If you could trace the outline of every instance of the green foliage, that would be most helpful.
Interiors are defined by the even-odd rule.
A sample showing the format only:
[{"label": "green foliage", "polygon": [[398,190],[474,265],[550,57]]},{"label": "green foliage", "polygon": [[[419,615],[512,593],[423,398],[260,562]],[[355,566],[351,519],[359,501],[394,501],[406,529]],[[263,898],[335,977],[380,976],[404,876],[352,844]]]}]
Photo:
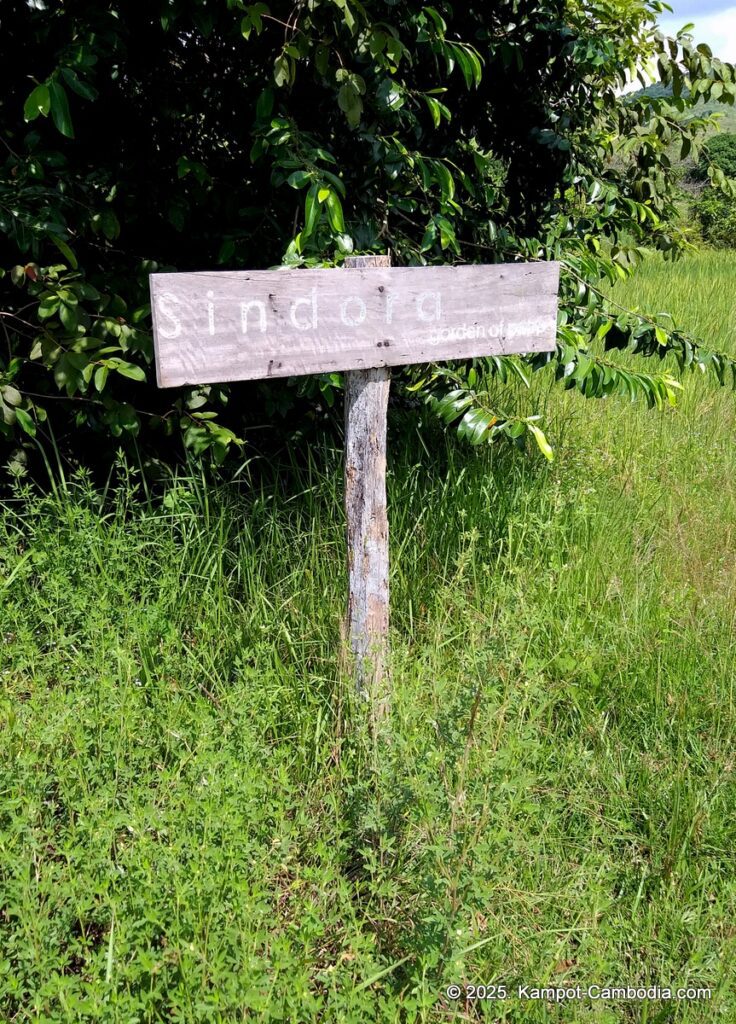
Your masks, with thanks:
[{"label": "green foliage", "polygon": [[697,168],[697,176],[700,180],[707,181],[709,168],[711,164],[723,171],[728,178],[736,178],[736,133],[716,134],[707,142]]},{"label": "green foliage", "polygon": [[[562,458],[518,460],[502,449],[464,449],[436,430],[396,420],[388,485],[392,522],[393,743],[376,754],[345,723],[355,721],[349,690],[336,665],[344,595],[340,450],[331,444],[313,451],[303,472],[265,460],[240,466],[240,486],[195,472],[167,477],[162,498],[148,501],[140,478],[121,460],[103,493],[84,474],[61,477],[43,498],[24,486],[0,507],[0,889],[0,1019],[73,1024],[235,1024],[244,1020],[297,1024],[441,1024],[454,1016],[536,1024],[632,1024],[632,1003],[451,1003],[442,995],[448,984],[485,980],[509,984],[691,984],[714,987],[707,1003],[636,1004],[638,1019],[704,1024],[733,1018],[736,792],[733,785],[734,647],[728,626],[736,614],[732,552],[713,530],[736,516],[736,404],[713,380],[658,418],[641,404],[583,403],[513,360],[490,377],[494,398],[523,399],[550,412]],[[653,257],[611,297],[652,315],[668,301],[688,329],[736,352],[730,285],[736,266],[733,254],[708,252],[677,266]],[[642,358],[623,351],[619,365],[634,371]]]},{"label": "green foliage", "polygon": [[736,248],[736,201],[719,193],[712,188],[706,187],[694,203],[694,209],[704,240],[710,244],[720,248]]},{"label": "green foliage", "polygon": [[[590,396],[643,395],[655,405],[670,398],[671,385],[644,371],[636,379],[590,362],[591,343],[610,314],[599,285],[628,275],[645,244],[675,257],[688,243],[676,224],[677,174],[668,153],[673,143],[695,158],[714,118],[699,115],[698,103],[735,101],[734,70],[686,35],[666,40],[655,29],[659,0],[631,0],[623,7],[608,0],[501,0],[493,5],[342,0],[314,0],[308,5],[176,0],[131,6],[123,18],[115,5],[84,0],[73,7],[15,4],[2,23],[6,47],[28,55],[27,74],[19,75],[9,61],[0,70],[4,153],[0,176],[0,259],[7,355],[0,366],[1,386],[13,388],[3,406],[2,432],[22,442],[32,431],[68,438],[70,429],[126,439],[182,434],[189,449],[222,458],[244,430],[243,405],[256,416],[297,400],[254,385],[247,402],[226,404],[228,388],[190,388],[171,397],[153,386],[146,275],[154,269],[334,265],[348,253],[392,250],[397,264],[559,259],[565,263],[557,376]],[[468,438],[518,437],[519,424],[539,442],[534,412],[487,404],[502,362],[490,360],[453,369],[475,405],[459,421]],[[621,96],[627,75],[652,60],[671,95]],[[629,344],[645,352],[635,321],[621,323]],[[333,380],[299,387],[314,398],[334,390]],[[410,397],[416,374],[397,375],[397,392]],[[443,409],[430,372],[431,387],[418,393],[434,408]],[[712,182],[727,193],[732,184],[714,164]],[[527,369],[543,369],[549,359],[526,359]]]},{"label": "green foliage", "polygon": [[731,180],[736,180],[736,134],[715,135],[705,146],[699,162],[690,175],[692,180],[705,184],[692,203],[694,213],[703,239],[709,244],[719,248],[736,248],[736,197],[724,193],[713,179],[717,170]]}]

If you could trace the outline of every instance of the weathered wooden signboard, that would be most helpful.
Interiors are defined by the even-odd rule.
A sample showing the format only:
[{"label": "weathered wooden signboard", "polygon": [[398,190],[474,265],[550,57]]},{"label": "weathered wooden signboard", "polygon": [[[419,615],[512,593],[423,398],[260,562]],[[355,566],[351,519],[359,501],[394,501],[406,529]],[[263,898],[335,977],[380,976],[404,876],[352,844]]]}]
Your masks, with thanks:
[{"label": "weathered wooden signboard", "polygon": [[558,265],[551,263],[483,266],[412,268],[367,268],[356,270],[348,277],[339,269],[157,274],[150,278],[159,385],[163,387],[463,359],[484,354],[541,351],[555,346]]},{"label": "weathered wooden signboard", "polygon": [[548,351],[555,347],[559,264],[553,262],[451,267],[391,268],[389,256],[346,259],[350,274],[338,269],[182,273],[150,275],[157,376],[160,387],[346,371],[346,441],[345,500],[348,531],[349,589],[347,627],[359,691],[372,696],[379,715],[386,702],[383,671],[388,629],[388,527],[385,490],[386,416],[391,366],[465,359],[477,356]]}]

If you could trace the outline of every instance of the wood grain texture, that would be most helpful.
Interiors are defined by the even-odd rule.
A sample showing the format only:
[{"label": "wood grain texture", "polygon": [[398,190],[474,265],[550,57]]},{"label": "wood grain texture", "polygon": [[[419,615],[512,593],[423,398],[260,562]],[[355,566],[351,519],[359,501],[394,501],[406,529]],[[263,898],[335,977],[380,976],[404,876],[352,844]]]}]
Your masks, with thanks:
[{"label": "wood grain texture", "polygon": [[[345,380],[345,501],[349,582],[348,595],[347,629],[357,692],[369,700],[372,719],[375,725],[387,715],[389,699],[386,669],[389,622],[389,534],[386,494],[386,453],[387,411],[390,383],[390,370],[383,367],[348,371]],[[354,273],[371,260],[374,266],[390,266],[390,257],[352,257],[345,266]]]},{"label": "wood grain texture", "polygon": [[555,346],[559,263],[478,265],[456,267],[390,268],[364,264],[346,273],[341,269],[214,272],[150,275],[158,384],[162,387],[297,375],[469,358],[475,356],[552,350]]}]

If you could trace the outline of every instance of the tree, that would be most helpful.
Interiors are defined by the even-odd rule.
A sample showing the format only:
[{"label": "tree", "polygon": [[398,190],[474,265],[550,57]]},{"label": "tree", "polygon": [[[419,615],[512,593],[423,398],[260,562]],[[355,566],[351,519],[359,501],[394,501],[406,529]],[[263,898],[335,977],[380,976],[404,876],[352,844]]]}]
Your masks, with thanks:
[{"label": "tree", "polygon": [[[562,259],[564,268],[558,349],[554,357],[490,359],[398,376],[399,387],[419,394],[474,444],[504,435],[522,445],[529,432],[551,454],[534,417],[489,407],[487,381],[553,366],[558,380],[588,397],[621,394],[659,406],[674,400],[677,383],[668,373],[628,370],[593,349],[595,340],[655,357],[674,351],[681,366],[711,365],[722,383],[735,364],[661,323],[627,314],[608,302],[599,286],[630,274],[646,243],[675,258],[687,243],[676,228],[676,180],[667,152],[673,141],[696,158],[712,119],[691,115],[699,98],[735,102],[734,70],[685,34],[667,40],[656,29],[659,0],[509,0],[429,5],[413,0],[298,0],[250,3],[239,0],[151,0],[146,4],[97,0],[29,0],[2,15],[5,46],[28,61],[28,78],[7,61],[0,69],[4,159],[0,172],[0,267],[6,267],[2,304],[6,349],[0,358],[0,433],[17,442],[51,417],[55,434],[131,436],[182,433],[187,446],[222,459],[237,436],[239,418],[227,409],[227,387],[196,387],[170,395],[153,388],[146,274],[154,269],[338,264],[348,252],[392,251],[398,263]],[[622,96],[625,80],[653,62],[671,95]],[[300,393],[332,401],[340,379],[333,375],[299,383]],[[286,406],[295,392],[253,385],[263,406]],[[734,186],[716,165],[711,180],[727,192]]]}]

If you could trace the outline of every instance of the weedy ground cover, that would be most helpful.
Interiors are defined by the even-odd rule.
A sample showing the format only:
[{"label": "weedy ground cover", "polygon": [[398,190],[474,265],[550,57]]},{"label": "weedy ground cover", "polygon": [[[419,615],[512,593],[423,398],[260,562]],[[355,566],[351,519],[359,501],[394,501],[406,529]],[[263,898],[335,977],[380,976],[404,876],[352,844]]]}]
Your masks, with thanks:
[{"label": "weedy ground cover", "polygon": [[[151,501],[134,473],[122,465],[105,495],[79,473],[43,496],[20,488],[0,516],[0,1016],[13,1021],[309,1021],[350,1022],[473,1019],[512,1022],[699,1022],[736,1019],[732,965],[736,954],[734,622],[736,607],[735,397],[693,377],[679,407],[660,416],[615,400],[594,404],[551,390],[540,376],[533,396],[545,409],[558,456],[552,465],[500,449],[473,452],[440,435],[394,423],[389,485],[392,528],[394,702],[391,743],[375,750],[356,726],[360,716],[337,659],[344,594],[340,450],[325,444],[303,465],[257,475],[247,466],[227,485],[184,474]],[[650,312],[671,308],[683,325],[733,351],[733,258],[700,254],[674,268],[651,260],[617,296]],[[517,985],[607,984],[712,986],[709,1003],[531,1003],[512,998]],[[502,1004],[450,1002],[443,990],[470,982],[506,984],[512,997]]]}]

